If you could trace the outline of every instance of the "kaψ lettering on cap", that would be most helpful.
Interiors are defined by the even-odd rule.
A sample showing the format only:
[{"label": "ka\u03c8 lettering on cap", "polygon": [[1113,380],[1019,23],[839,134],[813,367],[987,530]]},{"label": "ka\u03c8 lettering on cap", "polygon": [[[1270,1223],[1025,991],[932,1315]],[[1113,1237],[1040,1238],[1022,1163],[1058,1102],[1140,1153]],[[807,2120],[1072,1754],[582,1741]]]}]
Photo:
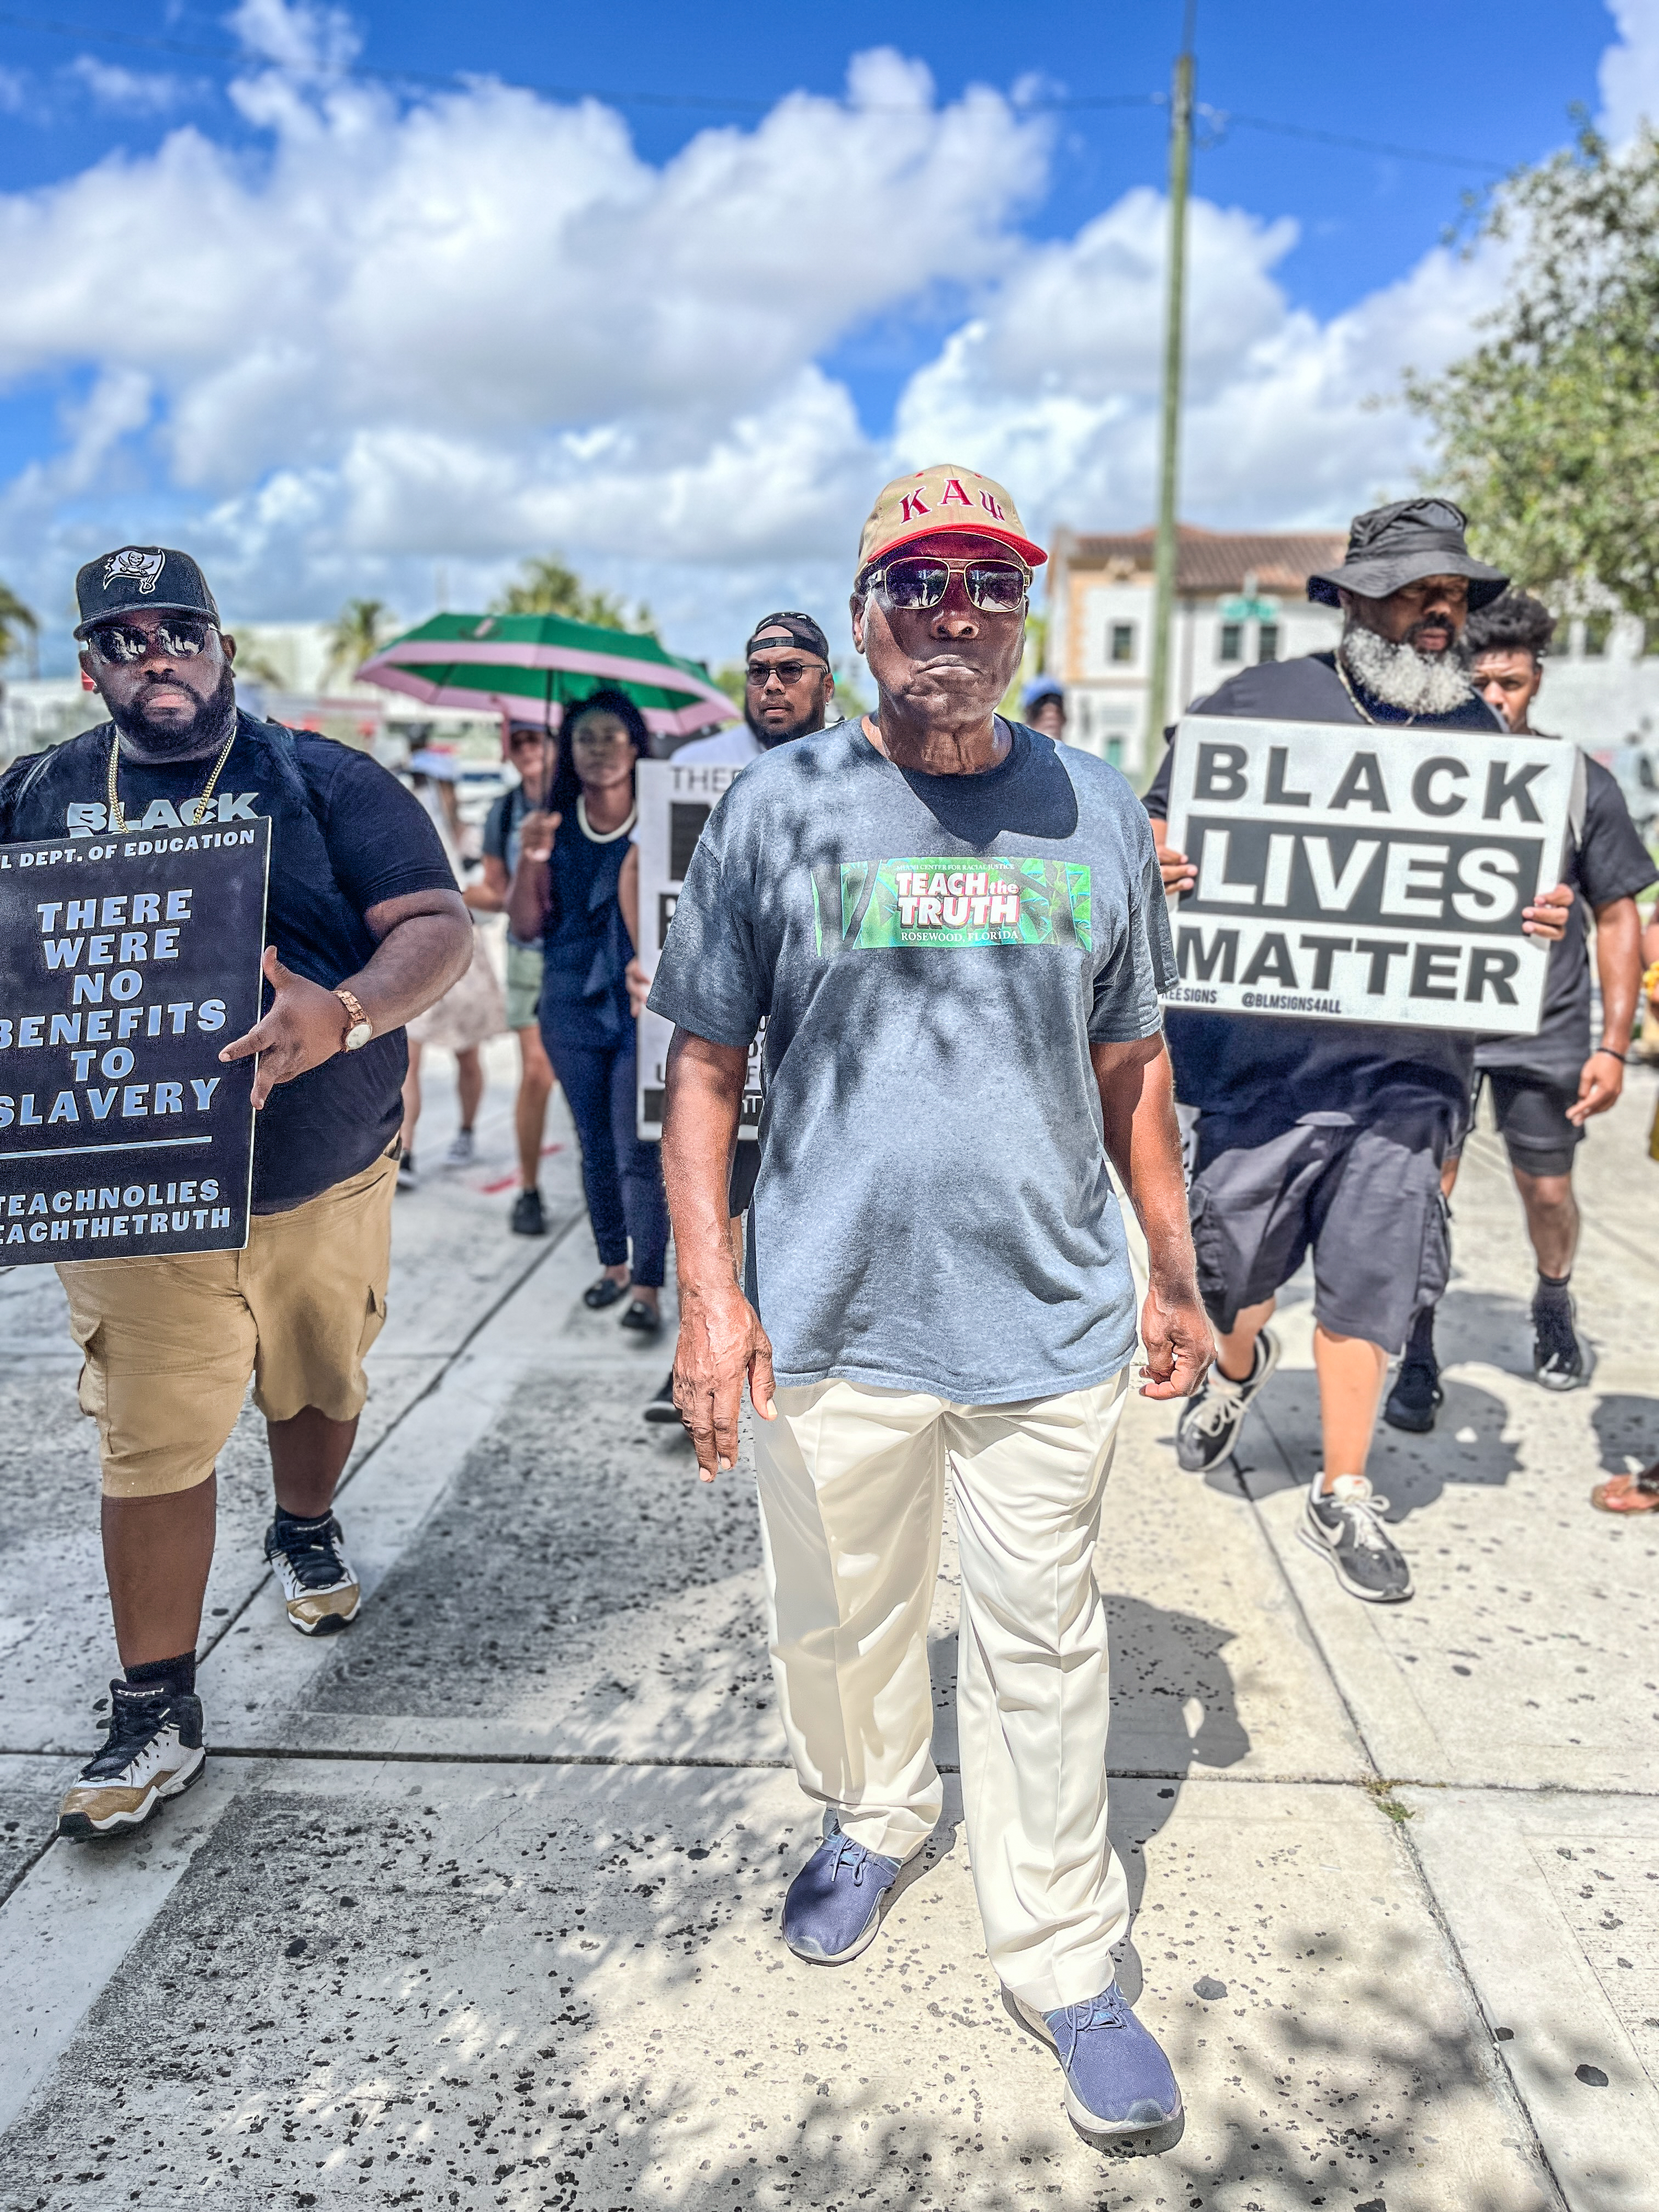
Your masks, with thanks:
[{"label": "ka\u03c8 lettering on cap", "polygon": [[952,531],[1000,540],[1032,568],[1046,562],[1048,554],[1026,535],[1013,501],[1000,483],[957,465],[939,463],[890,482],[878,495],[861,533],[857,572],[860,578],[878,561],[899,546],[921,538]]}]

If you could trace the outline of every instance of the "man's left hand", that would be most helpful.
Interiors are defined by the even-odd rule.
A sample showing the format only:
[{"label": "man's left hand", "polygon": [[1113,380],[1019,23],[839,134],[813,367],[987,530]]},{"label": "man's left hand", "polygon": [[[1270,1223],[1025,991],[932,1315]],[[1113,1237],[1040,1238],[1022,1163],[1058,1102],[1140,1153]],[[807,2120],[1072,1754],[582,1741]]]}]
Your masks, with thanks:
[{"label": "man's left hand", "polygon": [[294,1079],[340,1052],[348,1018],[343,1001],[332,992],[291,972],[280,962],[275,946],[266,946],[261,968],[275,994],[270,1009],[252,1029],[222,1048],[218,1056],[225,1063],[258,1054],[252,1092],[252,1107],[261,1109],[274,1088]]},{"label": "man's left hand", "polygon": [[1141,1333],[1148,1358],[1141,1369],[1140,1395],[1156,1400],[1188,1397],[1197,1389],[1215,1358],[1215,1346],[1209,1320],[1194,1288],[1174,1291],[1154,1284],[1150,1286],[1141,1315]]},{"label": "man's left hand", "polygon": [[1549,944],[1559,942],[1565,935],[1569,911],[1574,901],[1574,893],[1570,885],[1561,884],[1540,896],[1538,901],[1523,910],[1523,932]]},{"label": "man's left hand", "polygon": [[1589,1118],[1608,1110],[1618,1100],[1622,1092],[1625,1068],[1623,1059],[1613,1051],[1598,1050],[1584,1063],[1579,1079],[1577,1102],[1566,1109],[1566,1119],[1580,1127]]}]

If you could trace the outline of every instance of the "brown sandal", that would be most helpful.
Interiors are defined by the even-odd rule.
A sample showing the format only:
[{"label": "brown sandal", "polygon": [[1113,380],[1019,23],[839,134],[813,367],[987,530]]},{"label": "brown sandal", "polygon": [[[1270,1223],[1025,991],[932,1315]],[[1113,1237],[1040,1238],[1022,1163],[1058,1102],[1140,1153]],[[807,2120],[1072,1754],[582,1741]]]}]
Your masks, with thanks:
[{"label": "brown sandal", "polygon": [[1638,1514],[1659,1510],[1659,1461],[1637,1474],[1619,1474],[1596,1486],[1592,1491],[1590,1502],[1597,1510],[1615,1514]]}]

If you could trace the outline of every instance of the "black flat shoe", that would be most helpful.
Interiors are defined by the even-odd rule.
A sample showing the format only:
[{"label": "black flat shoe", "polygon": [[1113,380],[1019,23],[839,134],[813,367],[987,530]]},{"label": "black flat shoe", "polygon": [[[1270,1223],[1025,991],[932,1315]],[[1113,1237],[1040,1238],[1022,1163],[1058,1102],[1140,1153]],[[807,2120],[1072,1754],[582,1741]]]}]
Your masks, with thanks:
[{"label": "black flat shoe", "polygon": [[635,1299],[620,1319],[619,1326],[623,1328],[648,1335],[655,1335],[661,1327],[661,1317],[659,1310],[641,1300]]},{"label": "black flat shoe", "polygon": [[629,1286],[625,1283],[603,1273],[583,1292],[583,1304],[591,1310],[600,1310],[610,1307],[626,1296]]}]

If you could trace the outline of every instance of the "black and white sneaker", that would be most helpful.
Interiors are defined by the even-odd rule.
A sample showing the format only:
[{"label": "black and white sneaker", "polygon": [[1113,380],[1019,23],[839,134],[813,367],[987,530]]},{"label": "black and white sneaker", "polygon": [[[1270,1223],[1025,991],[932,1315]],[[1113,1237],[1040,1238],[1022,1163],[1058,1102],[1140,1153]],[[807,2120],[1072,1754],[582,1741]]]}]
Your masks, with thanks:
[{"label": "black and white sneaker", "polygon": [[1586,1378],[1586,1362],[1583,1346],[1576,1331],[1574,1303],[1569,1295],[1554,1299],[1534,1297],[1532,1310],[1534,1335],[1534,1379],[1545,1389],[1561,1393],[1579,1387]]},{"label": "black and white sneaker", "polygon": [[82,1840],[138,1828],[149,1820],[164,1800],[180,1795],[201,1778],[206,1765],[202,1705],[195,1694],[171,1695],[165,1688],[131,1685],[118,1679],[111,1684],[112,1705],[105,1744],[82,1771],[60,1802],[56,1832],[59,1838]]},{"label": "black and white sneaker", "polygon": [[342,1632],[357,1614],[362,1600],[360,1583],[343,1552],[339,1523],[332,1514],[307,1521],[280,1513],[266,1534],[264,1552],[282,1586],[289,1620],[297,1631],[310,1637]]},{"label": "black and white sneaker", "polygon": [[1280,1349],[1274,1334],[1264,1327],[1256,1336],[1251,1374],[1243,1382],[1232,1382],[1212,1366],[1200,1393],[1188,1400],[1179,1417],[1175,1437],[1179,1467],[1188,1472],[1207,1471],[1232,1452],[1249,1406],[1276,1366]]},{"label": "black and white sneaker", "polygon": [[672,1370],[659,1389],[647,1402],[643,1409],[642,1417],[646,1424],[684,1425],[674,1398]]},{"label": "black and white sneaker", "polygon": [[1432,1352],[1424,1358],[1409,1352],[1402,1360],[1382,1409],[1383,1420],[1397,1430],[1419,1435],[1431,1431],[1444,1395],[1440,1382],[1437,1363]]},{"label": "black and white sneaker", "polygon": [[1410,1569],[1381,1517],[1390,1501],[1373,1492],[1367,1477],[1352,1475],[1338,1476],[1328,1493],[1321,1490],[1322,1476],[1316,1474],[1307,1493],[1303,1527],[1297,1531],[1303,1541],[1329,1559],[1340,1583],[1352,1595],[1369,1602],[1392,1603],[1409,1600],[1414,1594]]}]

